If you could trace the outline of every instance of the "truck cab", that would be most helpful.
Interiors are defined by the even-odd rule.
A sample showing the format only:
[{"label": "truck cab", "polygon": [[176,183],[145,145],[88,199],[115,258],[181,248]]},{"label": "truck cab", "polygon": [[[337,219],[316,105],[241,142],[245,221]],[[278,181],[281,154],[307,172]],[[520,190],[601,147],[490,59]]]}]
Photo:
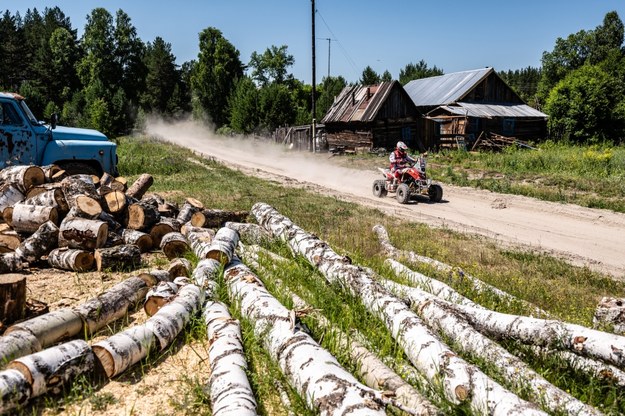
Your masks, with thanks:
[{"label": "truck cab", "polygon": [[56,164],[70,173],[89,173],[99,175],[105,172],[117,176],[117,165],[116,144],[112,142],[103,134],[95,130],[57,126],[55,116],[49,124],[40,121],[36,118],[28,107],[23,97],[17,94],[0,92],[0,169],[13,165],[33,164],[42,166],[52,164]]}]

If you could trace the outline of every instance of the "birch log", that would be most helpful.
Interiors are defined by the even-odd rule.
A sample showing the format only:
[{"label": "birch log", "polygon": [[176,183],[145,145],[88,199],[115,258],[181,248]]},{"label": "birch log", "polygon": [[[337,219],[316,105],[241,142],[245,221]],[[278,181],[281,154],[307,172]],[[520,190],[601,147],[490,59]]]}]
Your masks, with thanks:
[{"label": "birch log", "polygon": [[55,164],[48,164],[50,165],[40,166],[44,174],[44,177],[46,182],[52,182],[54,177],[60,172],[63,170],[57,165]]},{"label": "birch log", "polygon": [[153,243],[155,247],[159,247],[162,240],[163,236],[171,232],[180,232],[181,225],[175,218],[160,217],[159,221],[153,225],[150,229],[149,233],[153,239]]},{"label": "birch log", "polygon": [[158,222],[160,218],[157,208],[149,204],[140,201],[130,204],[128,207],[128,221],[127,228],[143,231],[149,230],[152,226]]},{"label": "birch log", "polygon": [[[10,229],[0,232],[0,247],[2,247],[2,252],[11,252],[15,250],[21,243],[23,239],[18,233]],[[8,224],[2,224],[8,226],[9,228]]]},{"label": "birch log", "polygon": [[191,201],[187,200],[180,209],[177,217],[176,217],[179,222],[183,224],[191,220],[193,213],[197,212],[203,208],[203,206],[199,206],[195,202],[196,200]]},{"label": "birch log", "polygon": [[[199,259],[206,259],[208,252],[212,249],[211,246],[214,237],[213,233],[208,231],[208,230],[197,227],[190,226],[185,228],[185,235],[190,244],[190,248]],[[200,231],[205,230],[207,231]]]},{"label": "birch log", "polygon": [[5,333],[0,339],[0,367],[4,367],[9,362],[16,358],[34,353],[42,349],[41,343],[39,341],[34,335],[27,331],[13,331],[15,332]]},{"label": "birch log", "polygon": [[531,400],[537,403],[541,403],[544,409],[553,413],[580,416],[597,416],[601,413],[554,386],[533,370],[528,365],[499,345],[481,334],[453,309],[451,304],[419,289],[406,286],[390,281],[386,281],[385,286],[410,300],[412,308],[416,309],[424,321],[432,328],[444,334],[463,350],[473,356],[478,357],[492,364],[495,369],[518,390],[526,392]]},{"label": "birch log", "polygon": [[36,185],[43,184],[45,181],[45,175],[43,171],[40,167],[31,165],[15,165],[6,167],[0,171],[0,182],[11,184],[24,194],[32,187]]},{"label": "birch log", "polygon": [[15,253],[23,259],[23,261],[30,263],[40,260],[41,257],[47,254],[58,245],[59,227],[51,221],[47,221],[40,226],[31,236],[22,241],[20,245],[16,248]]},{"label": "birch log", "polygon": [[256,404],[253,392],[246,374],[247,364],[244,352],[239,322],[231,317],[226,306],[218,302],[209,302],[202,315],[207,326],[207,334],[209,341],[208,357],[211,373],[208,383],[208,387],[211,403],[211,408],[214,416],[256,416]]},{"label": "birch log", "polygon": [[53,188],[24,199],[24,203],[28,205],[47,206],[55,207],[61,212],[67,212],[69,208],[64,195],[60,188]]},{"label": "birch log", "polygon": [[67,203],[70,208],[74,207],[76,203],[76,197],[81,196],[86,196],[91,198],[94,200],[99,201],[100,197],[96,190],[94,182],[90,175],[82,174],[72,175],[65,178],[61,181],[61,188],[65,196]]},{"label": "birch log", "polygon": [[106,211],[113,215],[119,215],[125,212],[128,205],[128,199],[125,194],[121,191],[113,190],[105,195],[103,198],[103,206]]},{"label": "birch log", "polygon": [[253,322],[255,334],[263,340],[270,355],[278,364],[290,383],[311,408],[319,411],[321,415],[340,415],[352,410],[351,414],[374,415],[385,415],[381,393],[360,384],[350,373],[343,369],[333,356],[315,342],[310,336],[293,325],[290,312],[267,291],[261,281],[244,265],[236,259],[227,265],[224,276],[230,297],[240,303],[241,313],[248,319]]},{"label": "birch log", "polygon": [[221,264],[215,260],[211,259],[204,259],[199,261],[194,270],[191,277],[195,284],[202,288],[206,293],[207,298],[212,298],[217,288],[216,278],[223,268]]},{"label": "birch log", "polygon": [[197,227],[214,228],[223,227],[227,221],[243,222],[249,214],[249,211],[232,211],[216,209],[204,209],[194,213],[190,220],[192,224]]},{"label": "birch log", "polygon": [[0,371],[0,413],[4,413],[23,405],[30,399],[30,387],[21,372],[13,369]]},{"label": "birch log", "polygon": [[144,299],[149,287],[144,280],[139,277],[133,276],[119,283],[100,295],[86,302],[75,308],[75,310],[82,318],[85,323],[85,330],[92,334],[109,323],[126,315],[127,311],[132,308]]},{"label": "birch log", "polygon": [[5,183],[0,186],[0,212],[2,212],[5,208],[10,207],[24,200],[25,198],[24,194],[17,188],[11,184]]},{"label": "birch log", "polygon": [[11,226],[15,231],[25,233],[33,233],[44,223],[48,221],[58,224],[58,220],[59,218],[57,209],[50,206],[43,206],[27,205],[23,203],[18,203],[13,206],[13,211],[11,221]]},{"label": "birch log", "polygon": [[144,304],[144,310],[148,316],[152,316],[164,305],[172,300],[178,292],[178,285],[172,282],[159,282],[159,284],[153,287],[147,292]]},{"label": "birch log", "polygon": [[67,218],[62,221],[60,225],[59,242],[59,247],[67,247],[91,251],[103,246],[107,240],[108,230],[108,225],[101,221],[87,219],[75,217],[77,218]]},{"label": "birch log", "polygon": [[144,325],[138,325],[125,330],[97,343],[92,346],[96,359],[100,364],[109,379],[120,374],[131,366],[147,356],[150,351],[154,350],[156,344],[156,340],[153,331]]},{"label": "birch log", "polygon": [[94,368],[94,355],[88,344],[83,340],[75,340],[15,360],[8,365],[7,369],[14,369],[20,371],[31,387],[31,398],[39,396],[49,391],[55,394],[61,393],[61,387],[79,375],[92,372]]},{"label": "birch log", "polygon": [[160,245],[161,249],[168,259],[172,260],[171,259],[179,257],[189,250],[190,248],[185,237],[181,233],[177,232],[172,232],[165,235],[162,239]]},{"label": "birch log", "polygon": [[128,189],[126,192],[126,196],[140,200],[150,187],[153,183],[153,178],[151,174],[144,173],[139,176]]},{"label": "birch log", "polygon": [[96,264],[97,271],[108,270],[113,270],[117,271],[122,270],[133,270],[141,264],[141,252],[138,246],[129,244],[124,244],[107,248],[100,248],[95,250],[94,257]]},{"label": "birch log", "polygon": [[614,333],[621,335],[625,335],[625,299],[621,298],[603,297],[598,304],[593,317],[593,327],[598,328],[611,328]]},{"label": "birch log", "polygon": [[230,261],[234,255],[235,250],[239,240],[239,236],[237,231],[227,227],[223,227],[218,230],[205,255],[205,258],[211,258],[220,262],[224,265],[230,262]]},{"label": "birch log", "polygon": [[193,267],[190,261],[184,258],[174,258],[170,263],[167,270],[173,280],[174,279],[180,276],[184,276],[189,277],[193,271]]},{"label": "birch log", "polygon": [[11,273],[22,271],[27,264],[24,263],[20,256],[13,252],[14,253],[8,253],[0,254],[0,274]]},{"label": "birch log", "polygon": [[484,282],[466,273],[462,270],[428,257],[422,256],[410,251],[399,250],[391,244],[387,231],[382,225],[375,225],[373,229],[386,253],[392,257],[400,258],[403,257],[412,262],[427,264],[440,271],[452,274],[457,271],[462,279],[468,279],[476,293],[491,293],[497,296],[503,301],[513,304],[521,304],[534,314],[538,316],[548,317],[549,313],[528,302],[511,295],[510,294]]},{"label": "birch log", "polygon": [[94,263],[94,257],[90,252],[77,249],[70,249],[65,247],[63,248],[58,248],[51,251],[48,255],[48,262],[51,267],[60,269],[80,272],[84,272],[93,269]]},{"label": "birch log", "polygon": [[264,226],[269,232],[285,241],[295,253],[302,254],[311,264],[316,265],[328,281],[341,283],[360,299],[370,312],[385,322],[391,333],[405,352],[412,363],[432,381],[440,380],[445,396],[453,403],[467,402],[473,412],[496,415],[525,414],[545,414],[532,404],[524,401],[489,378],[476,367],[467,363],[459,357],[435,336],[406,304],[376,283],[371,273],[356,266],[347,263],[344,257],[338,255],[324,242],[302,230],[267,204],[258,203],[253,206],[251,211],[260,225]]},{"label": "birch log", "polygon": [[138,246],[141,252],[144,253],[148,251],[152,248],[153,244],[153,240],[150,234],[145,233],[137,230],[128,229],[124,229],[121,235],[123,240],[125,244],[132,244]]},{"label": "birch log", "polygon": [[265,243],[271,240],[271,237],[268,232],[257,224],[250,223],[230,222],[226,222],[224,226],[237,231],[239,233],[240,239],[243,243],[248,244],[260,244]]}]

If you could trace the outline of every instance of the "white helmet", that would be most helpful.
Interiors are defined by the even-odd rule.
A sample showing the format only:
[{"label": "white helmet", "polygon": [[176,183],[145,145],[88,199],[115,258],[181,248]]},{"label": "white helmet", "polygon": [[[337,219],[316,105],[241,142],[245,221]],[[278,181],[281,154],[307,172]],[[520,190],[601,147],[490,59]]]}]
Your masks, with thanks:
[{"label": "white helmet", "polygon": [[407,151],[408,147],[403,141],[399,141],[398,143],[397,141],[397,148],[402,151],[404,152]]}]

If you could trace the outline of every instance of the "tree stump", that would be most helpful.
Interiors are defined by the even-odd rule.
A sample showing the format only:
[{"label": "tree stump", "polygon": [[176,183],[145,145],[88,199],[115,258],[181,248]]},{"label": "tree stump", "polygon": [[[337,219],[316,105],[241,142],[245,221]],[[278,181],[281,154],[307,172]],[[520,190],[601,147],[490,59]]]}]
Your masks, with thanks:
[{"label": "tree stump", "polygon": [[24,315],[26,300],[26,275],[21,274],[9,273],[0,275],[0,320],[5,327],[20,319],[22,319]]},{"label": "tree stump", "polygon": [[107,248],[99,249],[95,250],[94,258],[95,258],[97,269],[98,271],[107,270],[131,270],[141,265],[141,253],[139,247],[135,245],[126,245],[128,244]]}]

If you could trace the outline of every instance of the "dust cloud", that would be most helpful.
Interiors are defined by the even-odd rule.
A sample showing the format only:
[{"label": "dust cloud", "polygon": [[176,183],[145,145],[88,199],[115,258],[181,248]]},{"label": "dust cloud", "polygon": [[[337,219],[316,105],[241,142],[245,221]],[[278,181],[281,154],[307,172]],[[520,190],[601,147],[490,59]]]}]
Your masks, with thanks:
[{"label": "dust cloud", "polygon": [[259,177],[264,177],[263,172],[281,176],[302,182],[309,182],[338,191],[358,195],[370,195],[373,180],[379,175],[374,171],[365,171],[345,168],[337,166],[328,161],[328,153],[315,154],[290,150],[284,146],[268,140],[258,140],[250,137],[238,136],[227,137],[216,134],[211,128],[194,121],[185,121],[174,123],[168,123],[161,120],[151,120],[146,126],[145,131],[147,135],[185,147],[207,157],[211,157],[227,166],[248,171],[251,169],[257,172]]}]

